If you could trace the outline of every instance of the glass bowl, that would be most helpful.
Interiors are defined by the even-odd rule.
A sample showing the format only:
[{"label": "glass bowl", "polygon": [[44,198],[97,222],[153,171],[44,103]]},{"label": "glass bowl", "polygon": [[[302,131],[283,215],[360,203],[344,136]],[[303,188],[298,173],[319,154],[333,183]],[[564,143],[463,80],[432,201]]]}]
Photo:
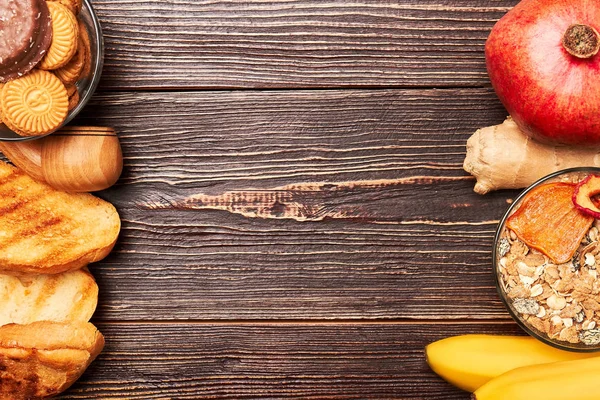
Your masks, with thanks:
[{"label": "glass bowl", "polygon": [[[66,119],[61,126],[62,127],[66,125],[73,120],[86,105],[96,89],[100,80],[102,71],[104,56],[104,46],[101,26],[97,17],[89,0],[83,0],[83,6],[81,11],[79,17],[87,29],[90,38],[91,52],[91,71],[90,76],[80,79],[76,84],[80,96],[80,100],[78,104],[74,109],[70,111]],[[26,141],[43,137],[48,135],[31,136],[24,137],[17,134],[4,125],[0,123],[0,141],[13,142]]]},{"label": "glass bowl", "polygon": [[[509,239],[503,238],[507,219],[520,207],[525,196],[534,189],[543,184],[555,182],[573,182],[581,180],[591,173],[600,174],[600,168],[586,167],[569,169],[550,174],[536,182],[520,194],[511,205],[500,221],[495,237],[493,252],[494,275],[498,292],[509,313],[521,328],[530,335],[547,344],[563,350],[579,352],[593,352],[600,351],[600,344],[591,345],[582,343],[572,343],[552,337],[532,325],[534,315],[530,315],[527,319],[514,307],[515,300],[510,298],[507,290],[509,287],[504,281],[501,262],[506,266],[508,259],[501,260],[508,247],[507,242],[512,246],[515,242],[510,243]],[[541,271],[542,276],[538,279],[546,279],[546,268],[554,265],[546,256],[544,264],[535,268],[536,274]],[[590,273],[588,268],[595,268],[595,266],[586,266],[577,268],[573,267],[571,273],[579,277],[584,273]],[[538,316],[546,312],[548,316],[553,314],[549,307],[540,306],[537,301],[543,302],[543,295],[539,295],[538,300],[533,297],[539,307],[544,309],[539,311]],[[557,296],[567,298],[564,291],[561,295],[547,282],[540,280],[530,284],[532,289],[541,282],[548,284]],[[582,319],[580,311],[574,318],[570,318],[575,327],[582,323],[577,321]],[[520,300],[518,307],[526,307],[525,302]],[[583,240],[589,240],[589,230]],[[600,320],[594,329],[600,329]],[[570,262],[561,265],[565,269]],[[520,274],[521,284],[525,284]],[[595,280],[600,280],[600,271],[598,276]],[[600,241],[599,235],[594,241]],[[597,267],[600,270],[600,262]],[[535,273],[532,279],[536,279]],[[567,303],[568,307],[573,303]],[[597,225],[593,223],[592,228]],[[542,271],[537,269],[543,267]]]}]

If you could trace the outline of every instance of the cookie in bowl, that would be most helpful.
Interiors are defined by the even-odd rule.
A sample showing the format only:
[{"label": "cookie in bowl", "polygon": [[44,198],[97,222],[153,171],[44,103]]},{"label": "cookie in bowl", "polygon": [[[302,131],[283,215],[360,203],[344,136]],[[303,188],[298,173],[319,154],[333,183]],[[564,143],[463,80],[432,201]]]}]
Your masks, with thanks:
[{"label": "cookie in bowl", "polygon": [[0,48],[0,140],[17,140],[44,136],[54,132],[70,121],[90,98],[98,83],[102,65],[102,39],[100,26],[88,1],[72,0],[49,1],[43,0],[29,0],[18,2],[11,0],[0,0],[0,39],[4,39],[8,45]]}]

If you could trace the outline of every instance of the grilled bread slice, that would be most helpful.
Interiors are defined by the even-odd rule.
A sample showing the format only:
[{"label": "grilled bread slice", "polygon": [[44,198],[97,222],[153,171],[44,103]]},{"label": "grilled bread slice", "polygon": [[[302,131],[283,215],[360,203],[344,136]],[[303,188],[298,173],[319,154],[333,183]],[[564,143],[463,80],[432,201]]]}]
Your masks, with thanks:
[{"label": "grilled bread slice", "polygon": [[0,327],[0,400],[22,400],[41,399],[56,395],[65,390],[80,377],[85,370],[101,351],[104,345],[104,339],[101,333],[90,323],[74,323],[36,322],[28,325],[17,325],[13,324]]},{"label": "grilled bread slice", "polygon": [[96,309],[98,298],[98,287],[93,277],[86,268],[52,275],[24,275],[19,277],[8,275],[0,275],[0,326],[13,323],[18,324],[27,324],[37,321],[44,321],[67,322],[73,321],[88,322]]},{"label": "grilled bread slice", "polygon": [[54,274],[77,269],[106,257],[115,245],[120,228],[120,220],[116,210],[111,204],[88,194],[73,194],[58,191],[43,183],[35,181],[17,168],[0,161],[0,271],[11,275],[29,273]]}]

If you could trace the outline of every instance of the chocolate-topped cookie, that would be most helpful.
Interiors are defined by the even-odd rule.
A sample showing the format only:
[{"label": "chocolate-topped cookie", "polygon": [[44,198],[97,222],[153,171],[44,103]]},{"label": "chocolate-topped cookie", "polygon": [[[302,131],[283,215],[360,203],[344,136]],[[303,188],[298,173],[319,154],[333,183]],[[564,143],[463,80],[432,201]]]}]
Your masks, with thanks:
[{"label": "chocolate-topped cookie", "polygon": [[52,39],[52,24],[48,7],[45,0],[0,0],[0,49],[0,83],[4,83],[21,76],[32,70],[41,60],[50,46]]}]

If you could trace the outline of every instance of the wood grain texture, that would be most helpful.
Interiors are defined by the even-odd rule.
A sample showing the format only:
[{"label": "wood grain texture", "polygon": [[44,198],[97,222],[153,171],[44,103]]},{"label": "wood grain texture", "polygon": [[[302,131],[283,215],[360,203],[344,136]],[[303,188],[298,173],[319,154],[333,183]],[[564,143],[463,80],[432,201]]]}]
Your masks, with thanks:
[{"label": "wood grain texture", "polygon": [[102,87],[108,89],[176,89],[184,87],[202,89],[243,88],[397,87],[470,87],[488,85],[483,52],[485,40],[496,21],[519,1],[515,0],[446,0],[402,1],[376,0],[370,1],[342,0],[200,1],[94,0],[93,4],[102,20],[107,50]]},{"label": "wood grain texture", "polygon": [[[111,125],[118,129],[126,158],[124,177],[116,187],[99,195],[115,203],[124,219],[121,239],[112,257],[91,268],[101,284],[100,320],[172,319],[383,319],[504,318],[508,317],[494,289],[490,254],[496,222],[501,216],[513,191],[482,197],[472,193],[473,182],[462,170],[466,138],[479,127],[502,121],[506,113],[491,90],[484,89],[414,90],[176,93],[123,93],[97,96],[78,123]],[[319,191],[305,191],[319,181]],[[212,199],[213,204],[198,203],[198,199]],[[314,206],[312,214],[301,210]]]},{"label": "wood grain texture", "polygon": [[96,96],[76,123],[83,125],[99,124],[116,127],[119,134],[126,160],[126,167],[120,183],[111,193],[111,199],[119,204],[152,200],[145,197],[151,192],[162,192],[178,199],[197,194],[217,195],[242,189],[268,189],[304,182],[345,182],[422,177],[441,178],[468,177],[462,168],[467,138],[480,127],[502,122],[507,114],[491,89],[453,89],[449,90],[390,90],[270,91],[160,93],[121,93]]},{"label": "wood grain texture", "polygon": [[121,238],[113,254],[103,262],[91,267],[101,287],[98,318],[103,320],[136,319],[168,320],[173,319],[368,319],[411,318],[415,319],[484,318],[508,318],[495,289],[491,265],[491,253],[495,223],[442,223],[410,221],[386,224],[329,220],[316,223],[301,223],[296,221],[252,219],[217,211],[183,212],[177,210],[145,211],[120,209],[124,222]]},{"label": "wood grain texture", "polygon": [[429,370],[424,357],[424,346],[445,336],[469,333],[522,334],[514,323],[488,324],[415,324],[383,325],[373,324],[321,325],[309,324],[245,325],[135,324],[99,324],[106,338],[105,350],[77,384],[65,395],[63,399],[116,398],[139,399],[190,399],[209,398],[232,399],[270,398],[337,399],[357,398],[443,400],[468,400],[470,395],[453,388]]},{"label": "wood grain texture", "polygon": [[[321,221],[327,218],[338,219],[372,219],[378,215],[379,203],[370,209],[367,205],[373,192],[379,193],[387,192],[389,188],[408,187],[419,183],[435,181],[430,177],[415,177],[400,179],[387,179],[345,182],[305,182],[262,190],[250,189],[228,192],[218,195],[195,194],[180,200],[158,203],[151,203],[146,206],[151,209],[214,210],[221,210],[242,215],[246,217],[254,218],[291,219],[302,222],[307,221]],[[454,179],[445,177],[446,181],[473,180],[469,178],[458,177]],[[363,201],[349,201],[349,198],[357,199],[363,197]]]}]

